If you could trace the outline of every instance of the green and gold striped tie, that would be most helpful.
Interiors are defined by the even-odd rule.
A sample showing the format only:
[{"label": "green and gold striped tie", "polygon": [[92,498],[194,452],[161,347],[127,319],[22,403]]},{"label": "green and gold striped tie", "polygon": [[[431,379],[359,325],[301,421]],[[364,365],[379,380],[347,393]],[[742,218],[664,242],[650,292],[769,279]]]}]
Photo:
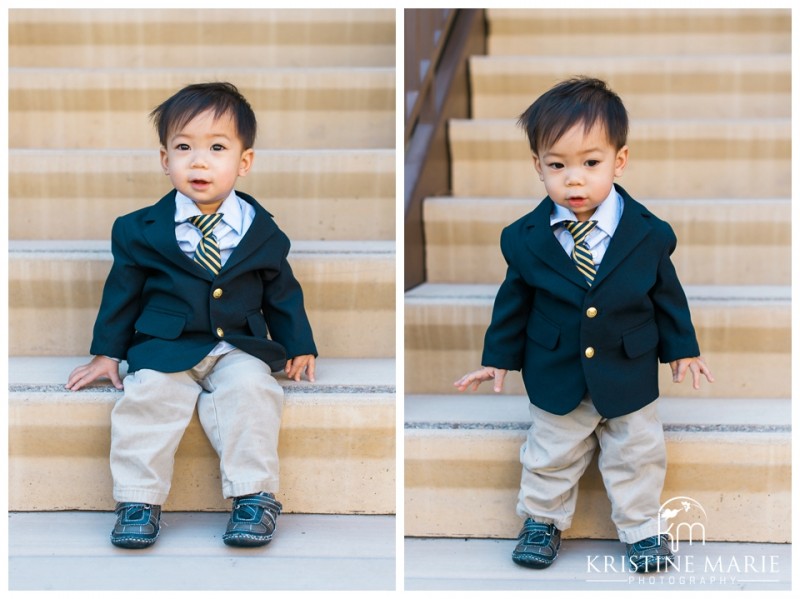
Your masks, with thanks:
[{"label": "green and gold striped tie", "polygon": [[573,237],[574,241],[574,246],[572,254],[572,258],[578,269],[584,276],[589,286],[591,286],[596,275],[596,270],[592,255],[588,247],[585,242],[586,238],[596,225],[598,221],[564,221],[563,224]]},{"label": "green and gold striped tie", "polygon": [[217,213],[213,214],[192,216],[188,220],[200,230],[203,236],[196,249],[194,260],[209,271],[216,276],[222,266],[220,252],[217,241],[213,233],[213,229],[223,217],[223,213]]}]

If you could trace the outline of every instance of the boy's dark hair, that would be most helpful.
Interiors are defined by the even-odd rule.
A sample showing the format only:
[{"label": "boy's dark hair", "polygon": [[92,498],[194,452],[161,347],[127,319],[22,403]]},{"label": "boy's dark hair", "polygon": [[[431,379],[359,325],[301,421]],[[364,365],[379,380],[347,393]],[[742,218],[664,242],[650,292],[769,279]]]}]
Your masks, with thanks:
[{"label": "boy's dark hair", "polygon": [[628,129],[628,119],[627,112],[619,96],[610,89],[603,80],[581,76],[561,82],[543,94],[519,117],[518,125],[526,131],[532,153],[538,155],[540,151],[552,147],[564,133],[577,124],[583,123],[585,132],[589,132],[596,123],[603,126],[610,143],[618,150],[626,144]]},{"label": "boy's dark hair", "polygon": [[252,149],[255,139],[257,126],[255,115],[249,103],[233,84],[226,82],[214,82],[188,85],[163,102],[150,113],[150,117],[154,122],[158,132],[160,143],[165,147],[170,131],[179,130],[197,115],[208,110],[213,110],[216,119],[227,113],[231,116],[244,149]]}]

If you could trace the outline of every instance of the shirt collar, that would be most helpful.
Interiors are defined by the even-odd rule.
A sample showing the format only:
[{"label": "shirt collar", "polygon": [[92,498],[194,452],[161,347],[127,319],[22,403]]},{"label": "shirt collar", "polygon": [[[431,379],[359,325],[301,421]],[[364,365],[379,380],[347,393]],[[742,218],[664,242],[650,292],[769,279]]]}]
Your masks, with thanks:
[{"label": "shirt collar", "polygon": [[[616,188],[612,185],[609,195],[598,207],[590,220],[597,221],[597,228],[603,231],[609,236],[613,236],[621,218],[623,207],[623,201],[616,190]],[[555,204],[551,215],[550,222],[551,226],[559,225],[565,220],[576,221],[577,219],[572,211],[565,207]]]},{"label": "shirt collar", "polygon": [[[223,202],[218,210],[223,216],[222,221],[232,228],[237,234],[241,235],[243,216],[239,198],[232,189],[229,195]],[[190,217],[202,214],[200,210],[192,200],[179,191],[176,191],[175,201],[176,205],[175,222],[180,223],[184,222]]]}]

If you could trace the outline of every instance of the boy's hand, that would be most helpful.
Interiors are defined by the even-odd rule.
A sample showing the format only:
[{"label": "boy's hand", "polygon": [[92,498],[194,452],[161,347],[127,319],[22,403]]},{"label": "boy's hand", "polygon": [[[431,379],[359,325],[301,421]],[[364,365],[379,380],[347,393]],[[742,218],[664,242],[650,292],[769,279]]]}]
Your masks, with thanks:
[{"label": "boy's hand", "polygon": [[299,382],[304,371],[309,382],[315,382],[315,359],[313,355],[301,355],[287,360],[285,367],[285,372],[287,377]]},{"label": "boy's hand", "polygon": [[465,375],[453,384],[461,391],[465,391],[472,383],[472,390],[475,391],[483,381],[494,379],[494,390],[497,394],[502,391],[504,380],[507,370],[491,367],[485,367],[481,369]]},{"label": "boy's hand", "polygon": [[687,369],[692,372],[693,389],[700,389],[701,374],[705,376],[709,383],[714,383],[714,378],[710,370],[705,363],[702,358],[698,357],[680,359],[670,362],[670,366],[673,374],[673,382],[677,383],[681,383],[684,379]]},{"label": "boy's hand", "polygon": [[113,359],[103,356],[95,356],[91,362],[75,368],[69,376],[66,388],[72,391],[76,391],[100,378],[108,378],[116,388],[121,390],[123,387],[122,382],[119,376],[119,363]]}]

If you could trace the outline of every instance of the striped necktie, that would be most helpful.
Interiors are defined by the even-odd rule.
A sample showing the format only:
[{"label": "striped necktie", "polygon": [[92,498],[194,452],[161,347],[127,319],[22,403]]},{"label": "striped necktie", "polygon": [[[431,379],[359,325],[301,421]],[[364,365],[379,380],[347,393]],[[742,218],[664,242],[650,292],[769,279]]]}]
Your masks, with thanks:
[{"label": "striped necktie", "polygon": [[589,286],[591,286],[596,274],[596,270],[592,255],[588,247],[585,242],[587,236],[594,228],[597,224],[597,221],[564,221],[562,223],[572,236],[574,240],[574,246],[572,254],[572,258],[578,269],[584,276]]},{"label": "striped necktie", "polygon": [[214,213],[216,214],[200,215],[191,217],[187,220],[197,227],[202,233],[203,237],[197,246],[195,253],[194,261],[202,266],[216,276],[222,266],[219,247],[216,239],[213,234],[213,229],[223,217],[223,213]]}]

